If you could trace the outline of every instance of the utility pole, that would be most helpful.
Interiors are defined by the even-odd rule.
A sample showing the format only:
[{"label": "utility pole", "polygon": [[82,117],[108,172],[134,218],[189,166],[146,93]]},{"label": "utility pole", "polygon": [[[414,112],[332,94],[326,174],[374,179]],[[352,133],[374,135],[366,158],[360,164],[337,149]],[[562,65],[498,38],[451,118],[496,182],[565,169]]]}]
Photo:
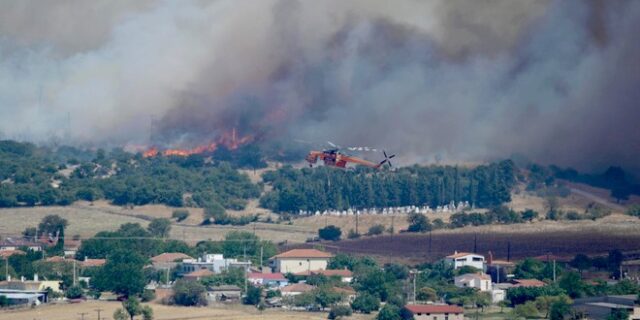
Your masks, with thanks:
[{"label": "utility pole", "polygon": [[500,283],[500,272],[499,265],[496,265],[496,282],[497,284]]},{"label": "utility pole", "polygon": [[171,267],[168,267],[166,270],[166,284],[168,288],[169,285],[169,279],[170,271]]},{"label": "utility pole", "polygon": [[624,276],[623,278],[622,266],[622,262],[619,266],[619,280],[623,280]]},{"label": "utility pole", "polygon": [[417,301],[416,295],[417,297],[416,283],[416,279],[418,275],[418,274],[422,273],[422,271],[416,270],[412,270],[411,269],[410,274],[413,275],[413,304],[416,304],[416,299]]},{"label": "utility pole", "polygon": [[81,312],[83,313],[79,313],[77,314],[81,316],[81,320],[84,320],[84,316],[88,314],[87,312]]},{"label": "utility pole", "polygon": [[413,279],[413,303],[415,306],[416,302],[416,280],[417,276],[418,275],[414,274]]},{"label": "utility pole", "polygon": [[98,320],[102,319],[101,318],[100,316],[101,312],[102,311],[104,310],[99,308],[94,310],[97,312],[98,316]]},{"label": "utility pole", "polygon": [[9,281],[8,274],[8,257],[9,256],[5,257],[5,281]]},{"label": "utility pole", "polygon": [[265,247],[261,246],[260,251],[260,269],[262,272],[263,262],[263,248]]},{"label": "utility pole", "polygon": [[393,214],[391,217],[391,234],[394,234],[395,232],[394,223],[395,217]]},{"label": "utility pole", "polygon": [[76,261],[74,258],[73,263],[73,286],[76,286]]},{"label": "utility pole", "polygon": [[359,234],[358,226],[359,222],[358,214],[356,211],[355,216],[356,220],[355,229],[356,234]]},{"label": "utility pole", "polygon": [[556,261],[554,258],[553,263],[553,281],[555,284],[556,280]]}]

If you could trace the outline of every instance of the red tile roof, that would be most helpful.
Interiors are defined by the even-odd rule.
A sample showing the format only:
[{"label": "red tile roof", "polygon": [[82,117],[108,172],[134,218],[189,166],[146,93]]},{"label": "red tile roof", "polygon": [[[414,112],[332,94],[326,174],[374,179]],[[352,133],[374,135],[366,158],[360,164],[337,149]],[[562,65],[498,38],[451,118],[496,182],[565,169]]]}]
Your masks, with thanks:
[{"label": "red tile roof", "polygon": [[311,291],[317,287],[310,285],[309,285],[305,283],[295,283],[282,288],[280,292],[307,292]]},{"label": "red tile roof", "polygon": [[53,256],[45,259],[46,262],[72,262],[76,260],[71,258],[68,259],[64,257],[58,256]]},{"label": "red tile roof", "polygon": [[63,247],[66,249],[78,249],[81,245],[81,240],[79,240],[65,239],[64,242]]},{"label": "red tile roof", "polygon": [[279,259],[286,258],[331,258],[334,256],[330,253],[329,253],[314,249],[294,249],[281,253],[271,258],[281,258]]},{"label": "red tile roof", "polygon": [[80,261],[81,266],[84,267],[97,267],[102,266],[106,263],[106,259],[85,259],[84,261]]},{"label": "red tile roof", "polygon": [[546,286],[546,283],[542,281],[535,279],[515,279],[510,282],[514,283],[514,287],[541,287]]},{"label": "red tile roof", "polygon": [[304,271],[296,273],[295,275],[300,276],[307,276],[313,274],[318,274],[323,275],[328,277],[333,276],[347,277],[351,277],[354,275],[353,274],[350,270],[346,269],[331,269],[327,270],[320,270]]},{"label": "red tile roof", "polygon": [[504,260],[500,260],[494,259],[489,265],[507,266],[515,266],[515,263],[508,261]]},{"label": "red tile roof", "polygon": [[200,269],[184,275],[184,278],[195,278],[211,276],[215,274],[215,273],[207,269]]},{"label": "red tile roof", "polygon": [[183,253],[162,253],[162,254],[155,256],[151,258],[151,261],[155,263],[164,263],[175,262],[176,260],[187,259],[193,259],[193,258]]},{"label": "red tile roof", "polygon": [[483,256],[478,254],[466,252],[458,252],[451,255],[447,256],[447,258],[452,258],[454,259],[470,255]]},{"label": "red tile roof", "polygon": [[23,251],[21,250],[1,250],[0,253],[0,257],[5,258],[7,258],[14,255],[23,255],[27,254]]},{"label": "red tile roof", "polygon": [[414,314],[418,313],[423,314],[427,313],[430,314],[442,314],[446,313],[463,314],[464,312],[463,308],[457,306],[445,305],[407,305],[404,307]]}]

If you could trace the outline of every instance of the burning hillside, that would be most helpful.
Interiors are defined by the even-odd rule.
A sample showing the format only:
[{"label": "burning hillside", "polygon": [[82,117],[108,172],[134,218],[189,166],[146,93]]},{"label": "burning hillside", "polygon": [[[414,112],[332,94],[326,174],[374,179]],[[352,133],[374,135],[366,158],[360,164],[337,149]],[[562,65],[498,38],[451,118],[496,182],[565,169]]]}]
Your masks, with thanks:
[{"label": "burning hillside", "polygon": [[245,135],[239,136],[236,128],[234,126],[230,131],[226,131],[213,142],[201,145],[191,148],[183,149],[175,148],[161,149],[157,147],[152,147],[142,153],[144,157],[153,157],[158,155],[171,156],[188,156],[194,154],[212,153],[222,146],[229,150],[236,150],[241,146],[252,142],[256,139],[254,135]]}]

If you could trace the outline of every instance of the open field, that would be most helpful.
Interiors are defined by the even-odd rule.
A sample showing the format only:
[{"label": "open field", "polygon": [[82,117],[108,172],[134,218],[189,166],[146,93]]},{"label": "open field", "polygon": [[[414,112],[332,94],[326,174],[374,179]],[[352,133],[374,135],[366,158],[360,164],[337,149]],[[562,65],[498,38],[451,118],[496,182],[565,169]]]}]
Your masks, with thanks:
[{"label": "open field", "polygon": [[541,222],[533,224],[524,224],[500,226],[467,227],[463,229],[435,231],[430,234],[406,234],[378,236],[337,242],[315,243],[334,253],[344,253],[373,256],[382,261],[401,261],[409,263],[417,263],[436,260],[450,254],[455,250],[462,251],[473,251],[475,241],[479,253],[493,252],[495,257],[506,259],[510,245],[510,258],[514,259],[551,253],[555,255],[571,257],[578,253],[593,254],[606,254],[609,250],[616,249],[624,251],[633,251],[640,250],[640,220],[630,217],[614,215],[598,221],[556,222]]},{"label": "open field", "polygon": [[[69,221],[67,235],[79,235],[83,238],[92,237],[97,231],[116,230],[122,223],[139,223],[145,227],[151,219],[159,217],[170,218],[174,208],[161,205],[150,205],[130,207],[114,206],[105,201],[87,202],[80,201],[65,207],[45,207],[0,209],[0,237],[17,236],[27,227],[35,227],[46,214],[58,214]],[[204,239],[219,240],[232,230],[242,230],[253,232],[261,238],[279,243],[299,244],[317,235],[317,230],[327,225],[335,225],[342,228],[344,238],[350,229],[356,230],[356,216],[313,216],[294,219],[290,222],[272,223],[259,222],[244,226],[199,226],[203,219],[203,210],[199,208],[187,208],[191,214],[188,219],[179,223],[172,223],[171,238],[183,240],[192,244]],[[580,231],[607,234],[626,235],[640,232],[640,220],[622,215],[615,214],[593,222],[589,220],[573,221],[540,221],[532,223],[470,227],[439,232],[455,234],[478,233],[495,233],[572,232]],[[614,213],[620,213],[625,208],[612,202],[606,190],[573,184],[568,187],[574,190],[567,198],[559,198],[561,209],[583,212],[585,207],[596,200],[612,209]],[[388,229],[393,225],[396,232],[407,228],[406,216],[401,215],[395,216],[370,215],[358,217],[358,231],[363,235],[373,224],[382,224]],[[545,211],[545,199],[522,192],[512,195],[512,201],[507,205],[515,210],[520,211],[529,208],[541,213]],[[277,222],[278,215],[259,207],[257,199],[248,203],[246,210],[239,211],[229,211],[229,215],[259,214],[263,221],[268,217]],[[438,217],[448,223],[450,213],[432,213],[427,215],[432,221]],[[257,180],[261,172],[247,172],[253,180]],[[634,196],[630,202],[637,200]]]},{"label": "open field", "polygon": [[[215,307],[189,307],[167,306],[156,304],[150,304],[154,311],[154,319],[161,320],[202,319],[231,320],[252,320],[307,319],[312,320],[327,319],[327,313],[287,312],[280,309],[268,309],[262,312],[253,307],[234,305]],[[122,305],[118,302],[96,301],[88,301],[77,304],[54,304],[42,306],[36,308],[11,311],[3,311],[0,315],[0,320],[36,319],[41,320],[64,320],[81,319],[80,313],[86,313],[84,319],[97,319],[97,309],[101,309],[101,319],[112,319],[113,312]],[[352,319],[358,320],[373,319],[372,314],[365,317],[361,315],[355,315]]]}]

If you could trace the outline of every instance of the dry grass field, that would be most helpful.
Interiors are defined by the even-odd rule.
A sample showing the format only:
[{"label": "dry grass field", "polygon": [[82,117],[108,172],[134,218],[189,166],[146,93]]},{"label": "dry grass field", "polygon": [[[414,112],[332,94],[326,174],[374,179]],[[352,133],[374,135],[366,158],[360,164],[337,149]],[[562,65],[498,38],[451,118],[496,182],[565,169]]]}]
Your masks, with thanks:
[{"label": "dry grass field", "polygon": [[[268,309],[262,312],[253,307],[238,305],[215,307],[187,307],[167,306],[156,304],[150,304],[154,311],[154,319],[159,320],[206,319],[227,320],[254,320],[307,319],[312,320],[327,319],[327,313],[317,313],[286,311],[279,309]],[[54,304],[41,306],[31,309],[11,311],[4,311],[0,313],[0,320],[70,320],[81,319],[80,313],[85,313],[85,320],[97,319],[97,309],[102,309],[100,317],[104,319],[111,319],[114,311],[122,306],[120,302],[88,301],[83,303],[73,304]],[[355,315],[352,319],[356,320],[373,319],[372,315],[367,316]]]},{"label": "dry grass field", "polygon": [[[114,206],[105,201],[90,202],[78,202],[66,207],[45,207],[0,209],[0,237],[19,235],[25,228],[35,226],[46,214],[58,214],[69,221],[67,235],[79,235],[84,238],[93,236],[96,232],[106,230],[116,230],[122,223],[139,223],[145,227],[151,219],[159,217],[170,218],[174,208],[161,205],[150,205],[130,207]],[[229,231],[238,230],[253,232],[261,238],[279,243],[286,242],[290,244],[301,243],[308,239],[317,235],[317,230],[327,225],[335,225],[341,228],[345,237],[348,231],[356,228],[356,216],[314,216],[294,219],[290,222],[272,223],[259,222],[244,226],[199,226],[203,219],[203,210],[199,208],[187,208],[190,213],[189,219],[172,225],[171,238],[184,240],[192,244],[201,240],[221,240]],[[589,220],[560,222],[546,221],[505,226],[501,225],[470,227],[445,231],[453,233],[486,232],[552,232],[586,230],[619,234],[629,234],[640,231],[640,220],[617,214],[594,221]],[[569,186],[588,193],[589,197],[579,193],[572,193],[569,197],[559,199],[561,209],[583,212],[586,206],[595,199],[606,204],[616,213],[623,211],[620,206],[612,202],[605,190],[579,185]],[[383,224],[387,229],[393,225],[396,232],[407,228],[406,216],[378,216],[359,216],[358,221],[358,231],[364,235],[372,225]],[[524,193],[513,194],[509,207],[519,211],[529,208],[542,213],[545,209],[545,199]],[[249,202],[247,209],[240,211],[228,211],[232,215],[259,214],[262,222],[268,217],[277,222],[278,215],[259,207],[257,199]],[[442,213],[434,213],[427,216],[432,220],[439,218],[448,223],[450,214]],[[257,181],[261,172],[246,171],[252,180]]]}]

